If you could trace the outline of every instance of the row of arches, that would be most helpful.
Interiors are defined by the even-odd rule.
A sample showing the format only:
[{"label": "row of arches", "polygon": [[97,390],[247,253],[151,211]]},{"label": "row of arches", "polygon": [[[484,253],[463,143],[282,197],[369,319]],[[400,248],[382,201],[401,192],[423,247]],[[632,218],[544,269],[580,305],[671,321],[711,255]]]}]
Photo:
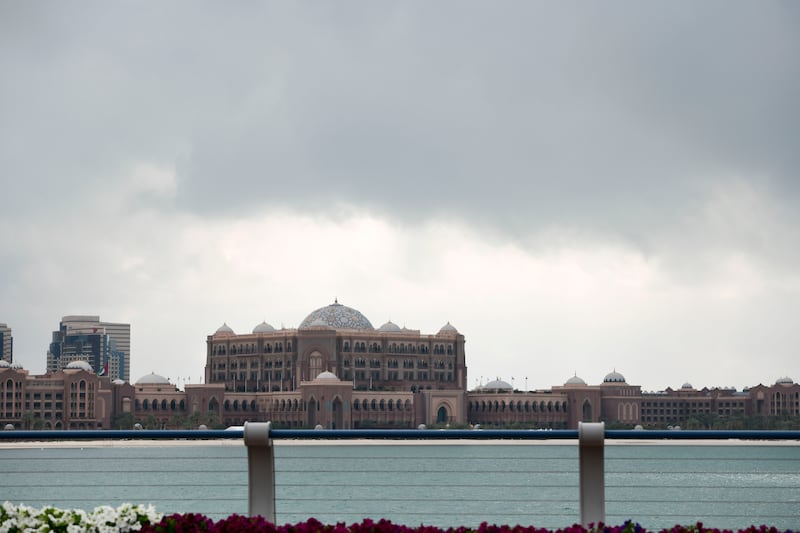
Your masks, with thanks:
[{"label": "row of arches", "polygon": [[[383,367],[383,362],[379,359],[372,358],[368,360],[357,356],[354,360],[347,358],[343,359],[343,367],[348,368],[352,367],[359,368],[367,368],[378,369]],[[429,364],[428,360],[422,359],[404,359],[402,362],[402,369],[425,369],[429,368]],[[453,361],[437,360],[432,361],[433,368],[438,369],[453,369]],[[385,359],[385,368],[400,368],[400,363],[398,359]]]},{"label": "row of arches", "polygon": [[156,411],[185,411],[186,407],[185,400],[181,399],[180,401],[163,399],[160,400],[156,399],[143,399],[141,400],[137,398],[135,401],[135,409],[147,411],[149,410]]},{"label": "row of arches", "polygon": [[[284,353],[284,346],[283,342],[277,342],[273,343],[265,343],[259,348],[255,343],[223,344],[215,344],[211,346],[211,355],[235,355],[263,353],[269,354],[274,353]],[[285,352],[292,352],[292,342],[287,340]]]},{"label": "row of arches", "polygon": [[227,398],[224,403],[224,410],[227,411],[257,411],[257,404],[255,400],[249,400],[251,401],[244,400],[240,401],[237,399],[232,402]]},{"label": "row of arches", "polygon": [[392,400],[378,399],[374,398],[370,400],[365,399],[359,400],[357,399],[353,401],[353,411],[386,411],[390,412],[395,410],[400,411],[409,411],[413,408],[410,399],[401,400],[403,399]]},{"label": "row of arches", "polygon": [[520,400],[516,401],[495,400],[493,401],[479,400],[469,402],[468,408],[471,412],[513,412],[537,413],[535,412],[547,413],[555,412],[567,413],[569,404],[565,401],[538,401]]},{"label": "row of arches", "polygon": [[[352,406],[354,411],[412,411],[413,406],[410,399],[353,399]],[[305,411],[308,405],[303,400],[295,399],[282,399],[273,401],[272,410],[277,411]],[[251,404],[251,409],[256,409],[254,400]],[[227,409],[227,400],[226,402],[226,411]]]},{"label": "row of arches", "polygon": [[781,415],[785,413],[794,416],[800,415],[800,392],[788,393],[784,393],[780,391],[776,391],[773,395],[771,405],[771,415],[776,416]]},{"label": "row of arches", "polygon": [[[351,342],[346,340],[342,345],[341,352],[368,353],[384,353],[384,349],[382,343],[373,341],[368,343],[361,341]],[[386,345],[385,353],[414,354],[427,354],[431,353],[431,349],[428,345],[422,344],[416,345],[409,343],[391,343]],[[450,355],[454,355],[454,348],[452,344],[435,344],[433,347],[433,354]]]}]

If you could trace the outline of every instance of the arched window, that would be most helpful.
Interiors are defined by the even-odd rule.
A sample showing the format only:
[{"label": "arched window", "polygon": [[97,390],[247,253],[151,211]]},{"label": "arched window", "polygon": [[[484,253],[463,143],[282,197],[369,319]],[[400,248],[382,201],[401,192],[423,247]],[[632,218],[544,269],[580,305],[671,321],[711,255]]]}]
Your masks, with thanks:
[{"label": "arched window", "polygon": [[315,351],[309,356],[309,361],[310,379],[316,378],[323,370],[323,358],[321,352]]},{"label": "arched window", "polygon": [[589,400],[585,399],[582,405],[582,421],[587,422],[592,422],[592,406]]}]

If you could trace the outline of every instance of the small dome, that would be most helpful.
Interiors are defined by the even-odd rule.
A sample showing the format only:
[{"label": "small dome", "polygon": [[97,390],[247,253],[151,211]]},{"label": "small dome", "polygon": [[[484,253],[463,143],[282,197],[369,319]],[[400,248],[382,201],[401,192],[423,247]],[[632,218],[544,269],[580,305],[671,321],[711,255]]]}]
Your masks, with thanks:
[{"label": "small dome", "polygon": [[625,383],[626,381],[623,375],[615,371],[612,372],[606,375],[603,381],[605,383]]},{"label": "small dome", "polygon": [[235,335],[235,332],[226,324],[228,323],[223,323],[223,325],[219,327],[216,331],[214,335],[216,336]]},{"label": "small dome", "polygon": [[683,390],[692,390],[695,388],[688,382],[687,382],[683,384],[681,388]]},{"label": "small dome", "polygon": [[[18,362],[15,362],[11,364],[11,368],[14,369],[20,370],[24,368],[23,367],[22,364]],[[91,370],[91,369],[92,368],[88,369]]]},{"label": "small dome", "polygon": [[120,379],[116,379],[112,381],[112,384],[117,385],[124,385],[126,382],[124,380]]},{"label": "small dome", "polygon": [[274,327],[264,321],[263,322],[255,326],[252,332],[253,334],[262,333],[268,333],[276,331]]},{"label": "small dome", "polygon": [[93,372],[93,369],[87,361],[73,361],[68,363],[65,369],[70,370],[82,370],[90,372]]},{"label": "small dome", "polygon": [[153,373],[144,376],[138,380],[137,379],[136,385],[169,385],[170,383],[168,379],[160,375],[158,375],[153,372]]},{"label": "small dome", "polygon": [[586,382],[581,378],[576,375],[575,375],[571,377],[566,381],[565,385],[569,386],[572,385],[585,386]]},{"label": "small dome", "polygon": [[483,390],[509,391],[512,391],[513,389],[512,385],[500,379],[489,382],[480,389]]},{"label": "small dome", "polygon": [[448,321],[439,331],[440,334],[454,334],[458,333],[457,329]]},{"label": "small dome", "polygon": [[335,374],[329,371],[322,371],[315,379],[315,381],[339,381],[339,380]]},{"label": "small dome", "polygon": [[400,327],[392,322],[393,321],[389,321],[384,324],[378,328],[378,331],[383,332],[400,332],[402,331]]},{"label": "small dome", "polygon": [[11,366],[11,365],[8,361],[1,359],[0,360],[0,368],[10,368]]},{"label": "small dome", "polygon": [[315,326],[318,321],[324,325],[336,329],[362,329],[373,330],[374,328],[370,322],[363,314],[356,310],[338,303],[338,299],[332,304],[318,309],[309,314],[300,324],[299,329]]},{"label": "small dome", "polygon": [[793,380],[789,377],[781,377],[776,381],[776,385],[792,385],[794,384]]}]

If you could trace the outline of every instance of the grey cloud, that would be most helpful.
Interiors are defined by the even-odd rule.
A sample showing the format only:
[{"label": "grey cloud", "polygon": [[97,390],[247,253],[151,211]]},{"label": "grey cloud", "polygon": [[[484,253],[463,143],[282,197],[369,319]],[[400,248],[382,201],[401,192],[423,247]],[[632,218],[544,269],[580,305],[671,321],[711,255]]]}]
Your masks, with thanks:
[{"label": "grey cloud", "polygon": [[800,93],[798,11],[791,4],[708,3],[701,5],[624,3],[600,6],[511,3],[501,8],[479,4],[407,4],[379,9],[358,4],[225,7],[174,4],[148,9],[125,4],[89,4],[82,13],[63,6],[26,7],[4,4],[2,65],[15,75],[0,84],[4,122],[0,158],[7,174],[41,186],[33,190],[20,185],[21,207],[35,208],[42,187],[66,198],[83,195],[142,160],[176,165],[180,181],[174,207],[210,215],[228,215],[289,205],[324,210],[343,201],[408,221],[431,215],[455,216],[520,234],[546,223],[638,234],[668,223],[698,200],[698,180],[741,174],[796,199],[798,113],[794,95]]}]

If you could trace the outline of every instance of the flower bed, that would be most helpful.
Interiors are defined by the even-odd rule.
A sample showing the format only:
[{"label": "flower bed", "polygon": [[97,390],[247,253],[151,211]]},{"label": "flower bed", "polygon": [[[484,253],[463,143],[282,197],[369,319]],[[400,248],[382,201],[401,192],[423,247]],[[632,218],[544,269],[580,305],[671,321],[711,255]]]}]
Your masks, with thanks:
[{"label": "flower bed", "polygon": [[38,509],[24,505],[15,505],[5,501],[0,509],[0,533],[26,533],[30,532],[77,533],[124,533],[141,530],[144,525],[160,522],[162,515],[151,506],[124,504],[116,508],[105,506],[96,507],[91,513],[81,510],[64,510],[52,507]]},{"label": "flower bed", "polygon": [[[618,526],[610,526],[602,524],[588,528],[578,524],[554,530],[529,526],[490,525],[484,522],[477,528],[460,527],[444,529],[433,526],[418,526],[412,527],[396,524],[384,519],[377,521],[365,519],[361,522],[348,525],[341,523],[326,525],[313,518],[303,522],[278,526],[266,521],[261,517],[248,517],[236,515],[215,522],[202,515],[190,514],[186,515],[174,514],[162,518],[159,522],[144,526],[142,533],[180,533],[198,531],[206,531],[212,533],[656,533],[630,521]],[[657,533],[735,533],[731,531],[704,527],[701,522],[690,526],[675,526],[669,529],[658,530]],[[789,530],[781,531],[773,527],[761,526],[751,526],[737,531],[736,533],[796,533]]]},{"label": "flower bed", "polygon": [[[529,526],[490,525],[485,522],[476,528],[459,527],[446,529],[424,525],[412,527],[396,524],[384,519],[377,521],[365,518],[361,523],[326,525],[312,518],[304,522],[279,526],[268,522],[264,518],[233,515],[216,522],[204,515],[195,513],[162,515],[151,506],[125,504],[117,508],[106,506],[97,507],[91,513],[80,510],[65,510],[49,507],[38,509],[23,505],[14,505],[6,501],[0,508],[0,533],[125,533],[136,531],[143,533],[186,533],[197,532],[220,533],[734,533],[734,530],[722,530],[704,527],[702,523],[686,526],[677,525],[670,529],[648,530],[630,521],[618,526],[593,525],[588,528],[577,524],[554,530]],[[790,530],[781,531],[773,527],[761,526],[750,526],[735,531],[739,533],[797,533]]]}]

